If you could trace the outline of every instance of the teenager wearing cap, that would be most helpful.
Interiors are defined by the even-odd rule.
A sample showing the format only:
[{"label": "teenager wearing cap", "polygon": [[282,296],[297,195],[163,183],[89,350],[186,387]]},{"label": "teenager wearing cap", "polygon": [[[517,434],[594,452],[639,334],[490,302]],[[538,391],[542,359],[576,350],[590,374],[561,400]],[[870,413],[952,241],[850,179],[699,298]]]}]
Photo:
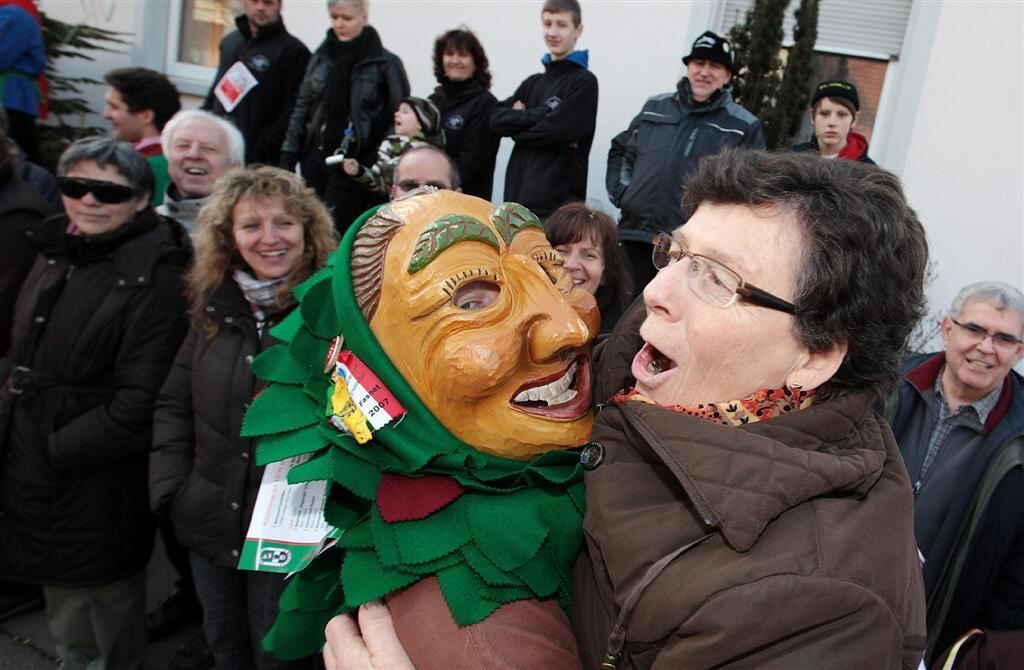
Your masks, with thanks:
[{"label": "teenager wearing cap", "polygon": [[606,183],[611,201],[621,209],[619,229],[623,247],[629,258],[635,286],[642,288],[653,278],[654,270],[650,262],[650,244],[658,232],[670,232],[685,222],[679,206],[685,180],[704,156],[715,154],[729,146],[766,147],[761,121],[731,98],[730,83],[736,69],[730,42],[708,30],[696,39],[689,54],[683,58],[687,73],[677,84],[676,91],[650,97],[628,128],[613,139],[608,156]]},{"label": "teenager wearing cap", "polygon": [[859,118],[860,101],[857,89],[851,82],[840,80],[832,80],[819,83],[812,94],[811,107],[809,114],[814,130],[810,141],[791,147],[795,151],[819,151],[824,158],[843,158],[873,164],[873,160],[868,157],[868,141],[864,136],[853,130]]}]

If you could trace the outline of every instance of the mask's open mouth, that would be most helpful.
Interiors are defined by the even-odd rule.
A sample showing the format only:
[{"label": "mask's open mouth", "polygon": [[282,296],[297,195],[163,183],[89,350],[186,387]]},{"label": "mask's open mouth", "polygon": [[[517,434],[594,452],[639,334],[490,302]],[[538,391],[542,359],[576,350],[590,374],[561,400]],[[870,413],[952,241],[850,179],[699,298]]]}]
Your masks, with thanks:
[{"label": "mask's open mouth", "polygon": [[517,389],[510,402],[514,408],[525,413],[552,419],[572,420],[580,418],[589,412],[592,404],[591,377],[591,366],[589,356],[582,354],[576,356],[567,368],[560,372],[545,378],[527,383]]}]

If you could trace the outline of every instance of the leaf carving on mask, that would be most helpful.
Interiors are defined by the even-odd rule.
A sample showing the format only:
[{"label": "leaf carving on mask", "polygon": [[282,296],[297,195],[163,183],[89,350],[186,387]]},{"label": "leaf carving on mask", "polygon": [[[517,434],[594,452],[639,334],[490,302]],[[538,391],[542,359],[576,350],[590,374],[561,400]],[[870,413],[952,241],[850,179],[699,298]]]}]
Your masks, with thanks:
[{"label": "leaf carving on mask", "polygon": [[464,241],[476,241],[485,243],[500,251],[500,245],[494,233],[484,224],[475,218],[459,214],[451,214],[440,218],[425,227],[417,239],[407,270],[408,274],[413,274],[424,268],[441,253],[456,243]]}]

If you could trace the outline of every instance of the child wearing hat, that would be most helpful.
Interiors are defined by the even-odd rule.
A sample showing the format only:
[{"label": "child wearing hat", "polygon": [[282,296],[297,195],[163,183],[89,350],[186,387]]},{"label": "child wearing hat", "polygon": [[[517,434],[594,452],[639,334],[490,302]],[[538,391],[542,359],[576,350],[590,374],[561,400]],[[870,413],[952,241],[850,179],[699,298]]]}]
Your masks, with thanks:
[{"label": "child wearing hat", "polygon": [[859,118],[860,101],[856,87],[850,82],[842,80],[831,80],[818,83],[812,95],[811,102],[810,117],[814,130],[811,140],[793,147],[793,151],[818,151],[825,158],[841,158],[874,164],[867,154],[868,142],[863,135],[852,130]]},{"label": "child wearing hat", "polygon": [[414,97],[406,97],[401,102],[394,116],[394,132],[386,137],[379,145],[377,163],[365,167],[353,158],[346,158],[342,164],[344,171],[363,187],[375,193],[386,195],[393,181],[394,170],[402,154],[409,149],[431,145],[443,150],[444,138],[440,125],[440,112],[434,104],[426,99]]}]

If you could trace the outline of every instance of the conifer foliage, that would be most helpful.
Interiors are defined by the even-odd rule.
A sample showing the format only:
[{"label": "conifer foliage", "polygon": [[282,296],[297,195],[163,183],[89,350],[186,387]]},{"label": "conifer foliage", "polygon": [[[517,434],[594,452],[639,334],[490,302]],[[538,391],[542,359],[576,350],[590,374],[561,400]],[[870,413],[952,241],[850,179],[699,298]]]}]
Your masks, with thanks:
[{"label": "conifer foliage", "polygon": [[819,0],[801,0],[795,14],[794,43],[783,62],[783,19],[791,0],[757,0],[743,22],[734,26],[728,35],[733,47],[738,69],[732,88],[733,97],[761,120],[769,149],[788,147],[799,128],[810,98],[814,72],[812,60],[817,33],[818,8]]}]

